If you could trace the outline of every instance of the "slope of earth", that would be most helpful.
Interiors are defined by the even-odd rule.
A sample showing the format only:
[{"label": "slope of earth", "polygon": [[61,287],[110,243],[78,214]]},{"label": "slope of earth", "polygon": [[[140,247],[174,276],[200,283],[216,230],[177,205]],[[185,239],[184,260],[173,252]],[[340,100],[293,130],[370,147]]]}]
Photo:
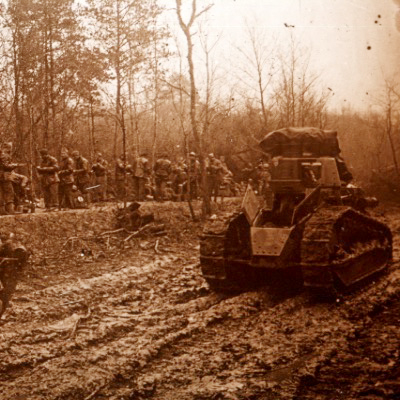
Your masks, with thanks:
[{"label": "slope of earth", "polygon": [[[338,303],[315,303],[304,293],[280,293],[269,288],[228,297],[211,293],[202,279],[198,266],[198,234],[201,228],[200,224],[191,222],[188,211],[165,202],[165,212],[159,215],[168,226],[167,236],[142,239],[112,257],[77,263],[70,271],[61,264],[44,266],[25,277],[1,323],[0,330],[0,398],[13,399],[309,399],[394,398],[399,393],[398,380],[400,337],[396,333],[399,327],[400,269],[396,260],[384,276]],[[392,207],[381,217],[390,222],[395,238],[395,259],[399,256],[400,208]]]}]

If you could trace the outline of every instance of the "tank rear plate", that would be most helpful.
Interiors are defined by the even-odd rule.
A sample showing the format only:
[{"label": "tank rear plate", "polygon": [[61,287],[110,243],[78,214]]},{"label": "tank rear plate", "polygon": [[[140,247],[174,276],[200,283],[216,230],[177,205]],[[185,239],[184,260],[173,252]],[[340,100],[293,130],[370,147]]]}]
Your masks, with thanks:
[{"label": "tank rear plate", "polygon": [[251,236],[252,254],[255,256],[280,256],[283,250],[293,228],[277,228],[255,227],[251,227]]}]

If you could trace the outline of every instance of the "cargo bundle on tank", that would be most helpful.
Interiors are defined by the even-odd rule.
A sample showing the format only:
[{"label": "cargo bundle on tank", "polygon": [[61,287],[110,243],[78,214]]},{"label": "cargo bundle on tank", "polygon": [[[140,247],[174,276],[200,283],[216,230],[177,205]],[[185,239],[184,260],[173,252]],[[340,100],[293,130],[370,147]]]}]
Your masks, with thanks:
[{"label": "cargo bundle on tank", "polygon": [[272,156],[269,187],[273,194],[273,205],[269,208],[261,208],[259,199],[249,186],[246,192],[240,212],[229,216],[223,216],[207,224],[203,233],[200,246],[200,258],[203,276],[214,290],[243,290],[256,285],[275,282],[277,277],[279,284],[286,282],[328,294],[349,288],[384,269],[392,257],[392,237],[389,228],[381,222],[367,215],[366,208],[377,204],[376,199],[366,197],[361,189],[350,184],[352,176],[341,157],[337,133],[316,128],[285,128],[268,133],[260,143],[262,150]]}]

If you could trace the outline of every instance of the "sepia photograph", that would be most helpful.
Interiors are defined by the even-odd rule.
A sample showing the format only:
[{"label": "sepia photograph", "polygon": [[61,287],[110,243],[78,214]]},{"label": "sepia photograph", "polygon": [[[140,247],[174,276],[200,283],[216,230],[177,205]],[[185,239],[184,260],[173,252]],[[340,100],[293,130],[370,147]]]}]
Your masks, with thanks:
[{"label": "sepia photograph", "polygon": [[400,0],[1,0],[0,13],[0,400],[400,400]]}]

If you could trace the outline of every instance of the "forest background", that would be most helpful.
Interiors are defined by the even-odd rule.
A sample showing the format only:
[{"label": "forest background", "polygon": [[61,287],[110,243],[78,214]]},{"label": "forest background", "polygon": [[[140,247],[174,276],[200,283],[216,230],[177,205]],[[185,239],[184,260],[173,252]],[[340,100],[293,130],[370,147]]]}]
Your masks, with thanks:
[{"label": "forest background", "polygon": [[[400,154],[400,87],[396,77],[382,74],[379,89],[369,95],[373,100],[373,106],[363,107],[353,106],[350,101],[339,105],[333,101],[335,92],[324,79],[324,73],[313,61],[313,49],[294,34],[295,25],[285,24],[286,33],[278,38],[267,34],[255,23],[246,22],[243,34],[246,38],[246,47],[232,40],[228,58],[222,61],[217,58],[218,46],[226,46],[220,35],[210,34],[208,23],[213,6],[212,1],[178,0],[10,0],[1,7],[0,64],[0,143],[13,142],[14,158],[31,165],[38,165],[40,147],[45,147],[58,158],[63,148],[78,150],[92,162],[99,151],[111,162],[125,150],[128,161],[145,151],[153,162],[160,153],[167,153],[172,160],[187,157],[188,152],[195,151],[204,155],[211,152],[226,159],[229,167],[235,172],[256,163],[262,155],[256,145],[265,132],[288,126],[314,126],[338,131],[343,155],[360,184],[396,194],[400,181],[398,161]],[[194,62],[188,64],[188,48]],[[177,26],[170,25],[171,18],[175,18]]]}]

